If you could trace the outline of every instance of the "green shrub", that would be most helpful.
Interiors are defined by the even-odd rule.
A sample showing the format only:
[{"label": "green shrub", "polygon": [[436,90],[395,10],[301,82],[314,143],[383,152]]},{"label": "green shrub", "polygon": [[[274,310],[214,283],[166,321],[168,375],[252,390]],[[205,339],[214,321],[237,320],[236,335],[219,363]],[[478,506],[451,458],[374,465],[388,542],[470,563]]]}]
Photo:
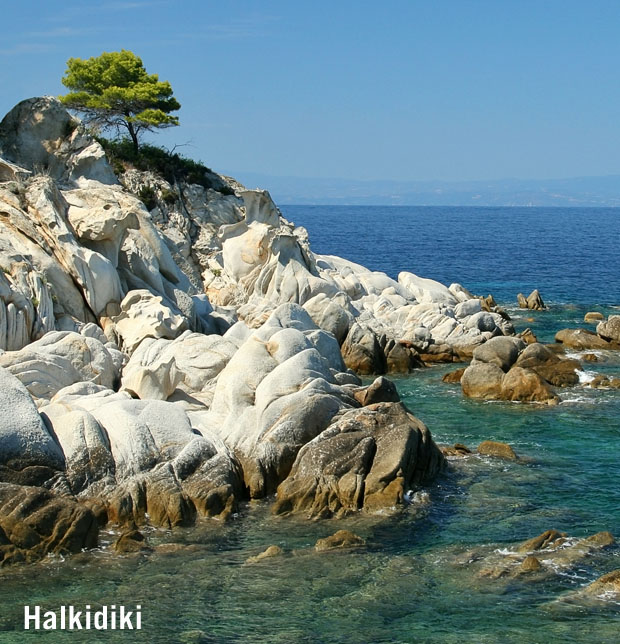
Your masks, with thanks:
[{"label": "green shrub", "polygon": [[157,195],[155,189],[150,186],[146,185],[141,187],[138,193],[138,197],[144,204],[148,210],[151,210],[157,206]]},{"label": "green shrub", "polygon": [[161,192],[161,198],[165,203],[169,205],[173,205],[177,200],[177,195],[174,191],[167,189],[163,189]]},{"label": "green shrub", "polygon": [[129,139],[108,140],[104,138],[96,138],[104,149],[109,160],[116,174],[120,174],[130,166],[142,171],[151,171],[160,175],[168,182],[173,184],[179,181],[200,185],[206,189],[212,188],[224,194],[234,194],[233,190],[227,185],[222,185],[212,176],[212,170],[203,164],[182,156],[177,153],[172,153],[160,147],[144,143],[137,152]]}]

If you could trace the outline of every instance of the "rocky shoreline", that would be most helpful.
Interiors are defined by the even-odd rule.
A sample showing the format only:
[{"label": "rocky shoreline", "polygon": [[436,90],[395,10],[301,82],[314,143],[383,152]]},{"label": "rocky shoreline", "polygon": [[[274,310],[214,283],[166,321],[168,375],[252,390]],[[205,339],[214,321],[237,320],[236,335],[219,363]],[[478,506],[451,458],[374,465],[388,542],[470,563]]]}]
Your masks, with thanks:
[{"label": "rocky shoreline", "polygon": [[[447,460],[426,426],[403,405],[393,384],[383,377],[365,386],[358,376],[407,373],[433,363],[472,361],[452,382],[460,382],[463,394],[472,398],[558,404],[557,389],[577,385],[582,364],[563,355],[564,350],[620,350],[620,315],[597,321],[597,332],[570,329],[557,334],[555,346],[539,344],[530,332],[517,337],[507,314],[490,297],[477,297],[458,284],[449,286],[403,271],[396,280],[338,257],[313,254],[305,231],[284,220],[266,191],[247,190],[232,179],[209,173],[209,189],[125,166],[117,176],[101,148],[54,98],[36,98],[19,103],[0,124],[0,565],[95,547],[99,529],[106,524],[124,526],[130,534],[143,525],[166,527],[190,525],[201,517],[226,519],[236,513],[243,501],[274,496],[273,513],[318,519],[361,513],[393,512],[407,505],[412,494],[440,474]],[[536,291],[529,307],[538,310],[545,306]]]}]

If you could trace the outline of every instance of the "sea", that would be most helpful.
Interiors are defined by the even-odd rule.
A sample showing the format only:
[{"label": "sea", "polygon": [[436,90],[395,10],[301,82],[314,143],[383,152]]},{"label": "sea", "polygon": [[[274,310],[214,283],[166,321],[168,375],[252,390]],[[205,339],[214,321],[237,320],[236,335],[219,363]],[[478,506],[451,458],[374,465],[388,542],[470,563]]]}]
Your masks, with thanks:
[{"label": "sea", "polygon": [[[620,354],[597,352],[598,361],[584,363],[580,386],[560,391],[561,403],[555,407],[465,400],[458,386],[444,384],[440,377],[455,366],[434,366],[394,378],[403,401],[430,429],[437,443],[462,443],[474,450],[483,439],[509,442],[520,457],[515,463],[475,455],[451,461],[445,473],[413,498],[414,502],[400,513],[321,521],[271,517],[268,500],[247,504],[232,522],[202,521],[192,528],[145,531],[154,549],[152,553],[120,556],[111,554],[109,545],[117,536],[113,530],[103,532],[99,549],[67,558],[51,557],[38,564],[0,569],[0,642],[135,642],[307,644],[416,643],[616,643],[620,641],[620,603],[607,596],[588,602],[576,599],[575,592],[607,572],[620,569],[620,549],[617,545],[586,556],[571,568],[559,568],[547,577],[485,575],[479,562],[511,552],[517,543],[554,528],[575,539],[608,530],[620,540],[620,390],[597,390],[585,386],[597,373],[620,376]],[[338,255],[395,277],[402,269],[449,284],[456,281],[479,295],[492,294],[511,316],[517,331],[530,327],[540,341],[551,342],[560,328],[589,326],[582,319],[588,310],[620,315],[620,210],[591,208],[362,207],[281,205],[285,218],[307,229],[315,253]],[[138,605],[142,606],[142,631],[34,632],[23,630],[23,605],[41,605],[44,611],[63,606]],[[365,548],[319,554],[313,548],[316,540],[340,529],[348,529],[365,538]],[[541,312],[521,311],[516,304],[517,292],[528,294],[537,287],[549,309]],[[271,545],[279,545],[286,554],[254,564],[245,562]]]}]

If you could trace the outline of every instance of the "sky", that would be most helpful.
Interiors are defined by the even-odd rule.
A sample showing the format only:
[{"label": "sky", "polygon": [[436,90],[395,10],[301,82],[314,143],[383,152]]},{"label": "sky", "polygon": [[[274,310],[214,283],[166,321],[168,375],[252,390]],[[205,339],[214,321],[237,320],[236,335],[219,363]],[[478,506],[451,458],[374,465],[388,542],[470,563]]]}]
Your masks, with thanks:
[{"label": "sky", "polygon": [[465,181],[510,178],[537,179],[620,174],[620,3],[615,0],[339,0],[217,0],[104,0],[100,3],[49,0],[45,2],[9,3],[3,7],[3,37],[0,46],[0,111],[2,115],[23,98],[65,93],[61,80],[69,57],[89,58],[105,51],[131,50],[142,58],[147,71],[169,81],[182,107],[178,114],[182,125],[158,133],[152,141],[204,162],[215,170],[228,173],[256,172],[268,175],[326,178]]}]

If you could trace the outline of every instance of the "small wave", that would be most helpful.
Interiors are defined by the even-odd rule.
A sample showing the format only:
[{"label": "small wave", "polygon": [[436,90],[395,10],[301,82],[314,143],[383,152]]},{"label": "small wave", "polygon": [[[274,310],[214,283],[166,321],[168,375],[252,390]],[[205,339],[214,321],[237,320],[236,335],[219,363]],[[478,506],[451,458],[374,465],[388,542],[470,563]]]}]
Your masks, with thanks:
[{"label": "small wave", "polygon": [[568,404],[582,404],[587,403],[592,404],[597,402],[597,401],[584,395],[575,395],[564,398],[561,397],[561,402],[563,405]]},{"label": "small wave", "polygon": [[586,350],[582,351],[565,351],[565,357],[569,359],[582,360],[585,355],[594,355],[598,358],[604,358],[605,354],[599,350]]},{"label": "small wave", "polygon": [[583,370],[578,370],[577,373],[579,377],[579,384],[587,384],[593,381],[597,374],[597,373],[593,371]]},{"label": "small wave", "polygon": [[620,601],[618,601],[619,595],[617,591],[608,590],[596,595],[596,598],[606,602],[612,603],[620,606]]}]

